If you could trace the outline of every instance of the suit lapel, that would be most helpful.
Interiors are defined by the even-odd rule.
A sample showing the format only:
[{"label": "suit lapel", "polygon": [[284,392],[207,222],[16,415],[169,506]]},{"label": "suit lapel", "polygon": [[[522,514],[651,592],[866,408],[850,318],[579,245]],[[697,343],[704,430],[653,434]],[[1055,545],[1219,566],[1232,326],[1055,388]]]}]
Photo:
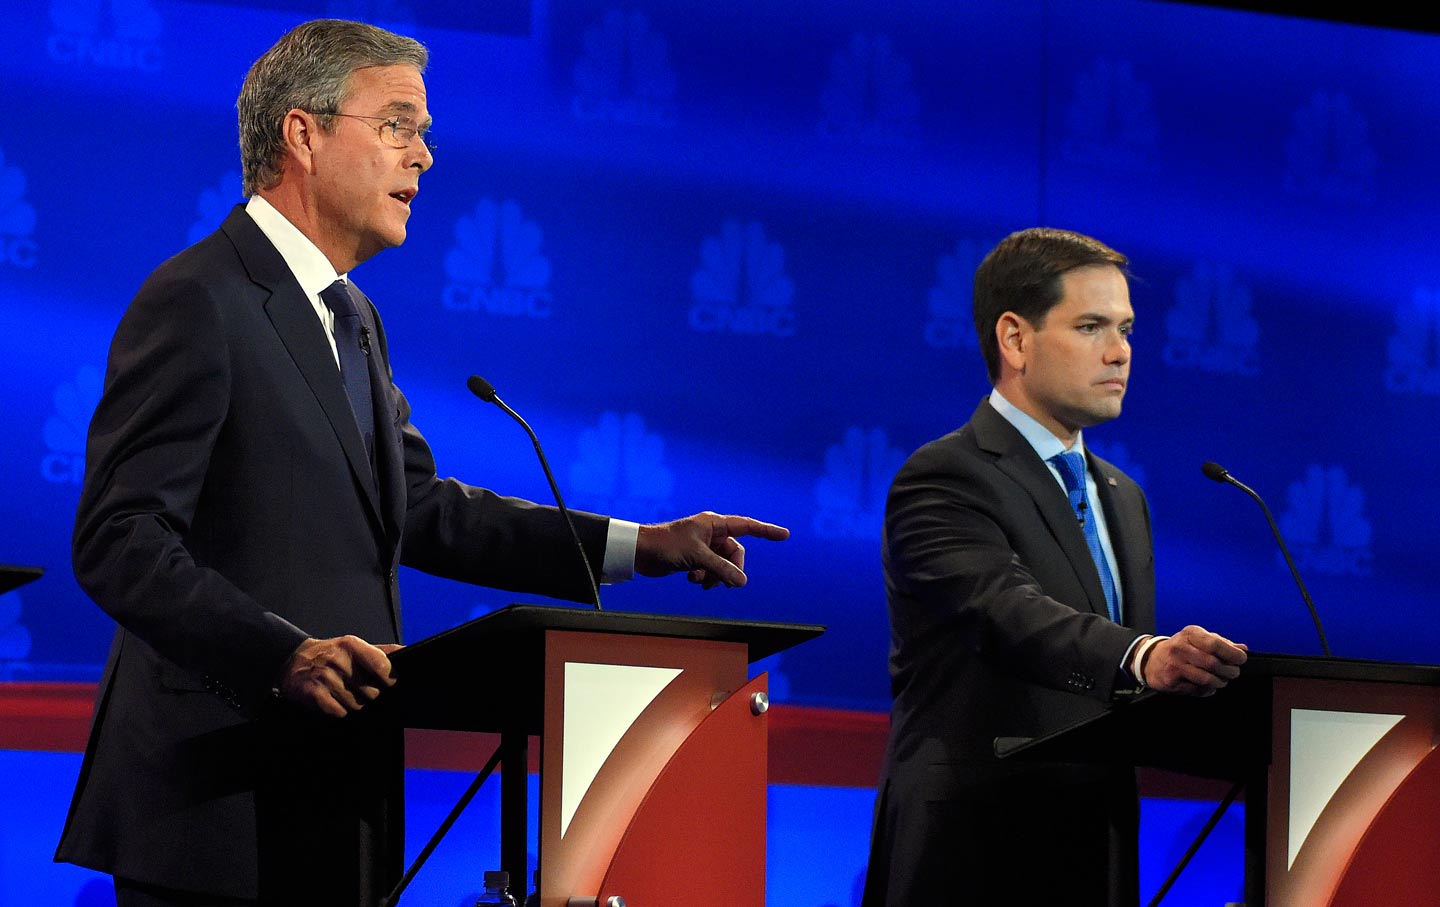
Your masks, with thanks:
[{"label": "suit lapel", "polygon": [[362,495],[378,525],[382,524],[380,502],[362,439],[334,357],[313,307],[279,253],[245,212],[238,205],[222,225],[222,230],[231,238],[252,280],[271,292],[264,309],[278,335],[330,423]]},{"label": "suit lapel", "polygon": [[1033,501],[1052,536],[1084,587],[1089,610],[1108,618],[1109,611],[1096,568],[1083,532],[1065,494],[1046,465],[1024,437],[986,402],[982,401],[971,419],[977,442],[982,449],[997,456],[996,466],[1023,488]]}]

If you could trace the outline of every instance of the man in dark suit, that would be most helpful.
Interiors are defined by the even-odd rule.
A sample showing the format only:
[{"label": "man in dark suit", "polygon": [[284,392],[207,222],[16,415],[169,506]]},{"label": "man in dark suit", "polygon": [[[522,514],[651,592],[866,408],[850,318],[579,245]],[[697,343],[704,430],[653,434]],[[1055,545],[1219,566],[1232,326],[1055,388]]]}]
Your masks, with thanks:
[{"label": "man in dark suit", "polygon": [[1099,766],[1001,763],[993,753],[995,737],[1042,735],[1102,711],[1116,694],[1146,688],[1205,696],[1238,675],[1245,648],[1193,625],[1170,637],[1154,636],[1154,562],[1147,505],[1139,487],[1115,467],[1085,450],[1081,430],[1118,416],[1128,380],[1133,321],[1124,256],[1088,237],[1060,230],[1035,229],[1013,234],[993,249],[976,272],[974,299],[975,324],[994,390],[962,428],[922,447],[903,465],[889,493],[882,555],[892,631],[890,663],[894,701],[886,760],[878,796],[864,904],[868,907],[926,904],[1130,906],[1138,903],[1138,799],[1133,770]]},{"label": "man in dark suit", "polygon": [[572,538],[556,510],[438,477],[430,449],[410,421],[410,406],[391,378],[385,333],[376,310],[346,275],[376,252],[402,244],[420,176],[432,165],[421,44],[363,24],[323,19],[294,28],[252,66],[238,101],[246,203],[232,212],[218,231],[160,266],[144,284],[117,329],[87,451],[87,472],[74,534],[74,570],[83,587],[119,625],[101,683],[93,727],[57,858],[114,874],[118,904],[374,904],[400,877],[402,752],[398,732],[341,717],[363,709],[392,680],[388,657],[402,639],[397,568],[402,564],[466,582],[578,600],[589,600],[593,581],[682,572],[705,587],[744,585],[742,535],[785,538],[783,527],[710,513],[647,526],[576,513],[577,529],[596,576],[579,569]]}]

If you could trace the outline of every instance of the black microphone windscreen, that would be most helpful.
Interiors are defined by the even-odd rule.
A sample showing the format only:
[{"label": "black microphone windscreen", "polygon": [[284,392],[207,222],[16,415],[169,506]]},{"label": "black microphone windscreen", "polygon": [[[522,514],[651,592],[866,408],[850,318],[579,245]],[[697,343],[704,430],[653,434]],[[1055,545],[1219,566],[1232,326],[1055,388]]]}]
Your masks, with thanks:
[{"label": "black microphone windscreen", "polygon": [[1229,474],[1227,469],[1212,461],[1206,461],[1202,466],[1202,471],[1205,476],[1217,482],[1225,483],[1229,481]]},{"label": "black microphone windscreen", "polygon": [[480,376],[476,375],[472,375],[467,381],[467,387],[478,397],[489,402],[495,402],[498,395],[493,386],[486,380]]}]

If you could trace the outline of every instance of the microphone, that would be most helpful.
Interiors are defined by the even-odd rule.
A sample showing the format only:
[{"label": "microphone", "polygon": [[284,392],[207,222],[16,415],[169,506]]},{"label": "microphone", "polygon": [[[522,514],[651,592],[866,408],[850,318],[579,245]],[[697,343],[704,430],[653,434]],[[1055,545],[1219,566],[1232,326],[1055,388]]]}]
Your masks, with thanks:
[{"label": "microphone", "polygon": [[362,350],[367,357],[371,354],[370,329],[362,324],[360,332],[360,346]]},{"label": "microphone", "polygon": [[1202,466],[1202,472],[1207,478],[1220,483],[1233,485],[1251,497],[1262,509],[1287,564],[1312,617],[1324,656],[1330,657],[1331,653],[1318,612],[1302,580],[1279,529],[1268,507],[1258,493],[1236,479],[1224,468],[1215,462],[1207,461]]},{"label": "microphone", "polygon": [[472,375],[467,381],[467,386],[477,397],[499,407],[523,428],[531,440],[560,512],[572,536],[592,594],[592,600],[597,611],[602,610],[599,593],[589,561],[581,541],[536,434],[522,417],[499,397],[493,385],[479,375]]}]

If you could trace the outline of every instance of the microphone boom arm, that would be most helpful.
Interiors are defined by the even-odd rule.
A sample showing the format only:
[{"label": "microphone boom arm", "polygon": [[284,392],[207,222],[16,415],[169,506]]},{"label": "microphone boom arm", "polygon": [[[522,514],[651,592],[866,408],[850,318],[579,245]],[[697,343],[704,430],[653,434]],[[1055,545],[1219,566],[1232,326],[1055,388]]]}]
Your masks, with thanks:
[{"label": "microphone boom arm", "polygon": [[1230,484],[1244,492],[1259,505],[1267,520],[1288,567],[1306,604],[1315,626],[1323,654],[1330,658],[1332,654],[1317,609],[1305,586],[1271,511],[1258,493],[1235,478],[1224,468],[1213,462],[1208,462],[1202,465],[1202,472],[1214,481]]},{"label": "microphone boom arm", "polygon": [[595,577],[583,545],[536,434],[524,419],[502,400],[489,382],[477,375],[470,378],[467,383],[470,390],[482,399],[495,404],[520,425],[531,440],[563,520],[568,528],[584,568],[591,593],[591,599],[597,611],[603,610]]}]

